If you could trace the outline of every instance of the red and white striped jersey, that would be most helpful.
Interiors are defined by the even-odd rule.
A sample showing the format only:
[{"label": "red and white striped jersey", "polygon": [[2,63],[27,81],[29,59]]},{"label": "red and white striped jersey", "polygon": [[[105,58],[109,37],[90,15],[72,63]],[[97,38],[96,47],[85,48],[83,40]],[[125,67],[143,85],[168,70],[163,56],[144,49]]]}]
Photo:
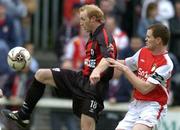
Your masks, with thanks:
[{"label": "red and white striped jersey", "polygon": [[140,49],[136,54],[131,57],[125,59],[125,63],[132,71],[136,71],[137,76],[143,80],[146,81],[156,84],[156,87],[151,91],[147,94],[144,95],[136,89],[134,89],[134,98],[138,100],[152,101],[156,101],[160,103],[162,105],[167,104],[169,89],[170,79],[173,68],[173,64],[167,52],[163,54],[159,55],[153,55],[151,51],[147,48],[145,47],[141,49]]}]

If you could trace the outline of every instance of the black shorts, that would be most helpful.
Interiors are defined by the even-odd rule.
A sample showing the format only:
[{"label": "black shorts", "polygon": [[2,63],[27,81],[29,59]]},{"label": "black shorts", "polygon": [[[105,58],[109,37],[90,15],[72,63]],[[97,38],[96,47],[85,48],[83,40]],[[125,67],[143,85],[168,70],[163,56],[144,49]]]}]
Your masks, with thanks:
[{"label": "black shorts", "polygon": [[102,82],[98,83],[98,86],[90,86],[89,77],[83,76],[82,72],[78,72],[70,70],[55,68],[56,69],[52,69],[52,72],[55,83],[57,87],[61,94],[62,93],[67,97],[68,97],[72,98],[73,102],[73,112],[79,117],[83,114],[87,115],[93,118],[97,121],[99,114],[103,109],[104,108],[103,104],[103,100],[98,97],[99,94],[96,88],[97,87],[101,88],[102,87],[98,87],[106,84]]}]

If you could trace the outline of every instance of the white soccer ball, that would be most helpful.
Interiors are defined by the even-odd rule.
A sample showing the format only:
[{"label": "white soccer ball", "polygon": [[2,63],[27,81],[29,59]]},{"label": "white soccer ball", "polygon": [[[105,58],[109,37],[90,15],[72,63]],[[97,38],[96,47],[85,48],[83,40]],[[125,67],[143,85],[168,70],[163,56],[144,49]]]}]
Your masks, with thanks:
[{"label": "white soccer ball", "polygon": [[22,47],[15,47],[11,49],[8,53],[7,61],[9,65],[13,70],[18,71],[22,70],[23,69],[29,65],[31,60],[31,56],[27,49],[26,49]]}]

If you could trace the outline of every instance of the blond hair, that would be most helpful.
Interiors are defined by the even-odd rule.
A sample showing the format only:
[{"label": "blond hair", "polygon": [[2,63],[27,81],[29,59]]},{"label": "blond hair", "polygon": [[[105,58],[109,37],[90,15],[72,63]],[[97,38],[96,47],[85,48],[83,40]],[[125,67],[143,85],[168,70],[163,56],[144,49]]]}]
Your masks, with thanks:
[{"label": "blond hair", "polygon": [[100,22],[104,22],[105,21],[104,16],[104,14],[102,10],[97,6],[93,4],[88,4],[90,5],[85,5],[80,8],[79,10],[80,12],[85,11],[87,11],[87,15],[89,19],[90,18],[94,16],[95,18],[96,16],[96,20]]}]

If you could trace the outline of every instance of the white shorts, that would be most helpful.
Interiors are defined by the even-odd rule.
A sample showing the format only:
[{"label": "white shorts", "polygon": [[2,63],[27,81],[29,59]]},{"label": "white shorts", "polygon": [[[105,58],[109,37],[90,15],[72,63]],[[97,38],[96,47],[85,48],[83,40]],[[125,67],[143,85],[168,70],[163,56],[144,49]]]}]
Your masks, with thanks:
[{"label": "white shorts", "polygon": [[116,130],[121,130],[119,129],[128,130],[132,130],[132,129],[134,125],[140,123],[138,124],[143,124],[149,127],[155,128],[160,120],[166,115],[167,111],[167,105],[163,106],[161,106],[158,102],[152,101],[147,101],[133,100],[129,105],[129,109],[125,117],[122,121],[121,120],[116,128]]}]

